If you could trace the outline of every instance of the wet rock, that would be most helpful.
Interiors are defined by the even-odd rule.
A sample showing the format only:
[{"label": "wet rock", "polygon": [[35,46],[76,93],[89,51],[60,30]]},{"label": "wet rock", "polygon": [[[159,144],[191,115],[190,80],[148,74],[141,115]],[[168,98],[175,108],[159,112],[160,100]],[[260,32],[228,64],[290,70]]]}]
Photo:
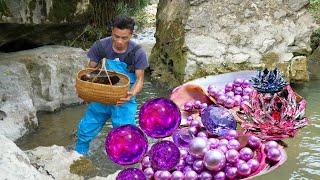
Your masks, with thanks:
[{"label": "wet rock", "polygon": [[74,86],[75,82],[75,78],[78,71],[83,68],[87,61],[85,53],[82,49],[59,46],[46,46],[36,49],[11,53],[3,53],[0,57],[0,91],[1,97],[0,108],[5,114],[0,122],[0,134],[4,135],[12,140],[16,140],[28,131],[28,127],[37,127],[38,121],[36,114],[37,111],[53,111],[61,107],[61,105],[67,105],[82,102],[77,96]]},{"label": "wet rock", "polygon": [[70,171],[70,166],[76,161],[80,159],[81,155],[74,151],[68,151],[63,147],[54,145],[50,147],[39,147],[32,150],[29,150],[25,152],[29,158],[31,163],[38,169],[41,173],[49,175],[55,179],[60,180],[68,179],[69,180],[79,180],[84,179],[84,177],[74,174]]},{"label": "wet rock", "polygon": [[320,62],[320,46],[314,50],[312,54],[309,58],[311,60],[315,61]]},{"label": "wet rock", "polygon": [[1,148],[0,149],[0,165],[1,179],[17,179],[48,180],[53,179],[51,175],[45,174],[40,173],[32,164],[27,155],[20,149],[10,140],[4,136],[0,135]]},{"label": "wet rock", "polygon": [[308,62],[306,57],[304,56],[296,56],[298,57],[294,57],[291,61],[290,70],[290,78],[292,82],[296,82],[307,81],[309,80],[308,66]]}]

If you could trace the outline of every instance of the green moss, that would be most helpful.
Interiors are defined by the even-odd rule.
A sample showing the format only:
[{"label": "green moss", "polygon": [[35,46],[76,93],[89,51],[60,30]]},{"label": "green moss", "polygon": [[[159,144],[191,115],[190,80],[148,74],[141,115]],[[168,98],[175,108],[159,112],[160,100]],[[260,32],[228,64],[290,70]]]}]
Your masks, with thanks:
[{"label": "green moss", "polygon": [[36,1],[35,0],[31,0],[28,5],[30,11],[32,12],[32,10],[34,10],[36,6]]},{"label": "green moss", "polygon": [[308,10],[309,8],[309,10],[313,15],[314,16],[317,23],[320,23],[320,0],[311,0],[309,6]]},{"label": "green moss", "polygon": [[7,5],[6,4],[5,0],[0,0],[0,17],[4,15],[5,16],[10,16],[11,14],[9,9]]},{"label": "green moss", "polygon": [[52,5],[53,3],[53,5],[50,10],[49,17],[50,20],[54,22],[60,22],[66,20],[69,22],[70,21],[74,18],[74,15],[76,11],[77,2],[80,0],[72,0],[68,1],[62,0],[53,0]]},{"label": "green moss", "polygon": [[[150,57],[150,66],[153,71],[151,75],[152,79],[155,80],[161,84],[165,84],[171,87],[177,86],[183,82],[185,74],[186,60],[186,50],[184,49],[185,33],[184,27],[185,19],[189,10],[189,6],[188,2],[180,3],[178,7],[169,7],[171,2],[172,1],[164,1],[158,5],[157,20],[156,24],[157,28],[156,37],[157,40],[155,45],[152,50]],[[170,19],[170,21],[160,16],[163,16],[162,12],[166,12],[167,8],[174,9],[173,16],[176,19]]]},{"label": "green moss", "polygon": [[81,157],[81,158],[75,161],[71,164],[69,169],[71,173],[76,174],[82,176],[91,176],[96,173],[97,169],[96,168],[93,164],[89,159],[85,157]]},{"label": "green moss", "polygon": [[311,47],[313,52],[318,47],[320,46],[320,28],[319,28],[313,32],[310,37],[310,45]]}]

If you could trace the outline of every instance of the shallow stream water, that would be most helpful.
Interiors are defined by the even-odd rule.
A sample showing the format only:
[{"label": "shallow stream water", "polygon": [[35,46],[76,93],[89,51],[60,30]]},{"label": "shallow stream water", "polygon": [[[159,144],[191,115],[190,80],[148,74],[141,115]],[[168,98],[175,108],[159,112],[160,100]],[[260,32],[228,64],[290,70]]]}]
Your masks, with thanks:
[{"label": "shallow stream water", "polygon": [[[308,103],[307,107],[306,114],[310,121],[309,125],[301,130],[296,137],[284,141],[289,145],[286,149],[288,158],[284,165],[268,174],[261,176],[255,179],[267,180],[272,179],[320,179],[320,93],[320,67],[319,63],[312,63],[310,66],[311,78],[310,82],[292,86],[300,95],[306,98]],[[82,105],[65,108],[53,113],[38,113],[39,125],[39,129],[17,141],[18,146],[24,150],[31,149],[41,146],[50,146],[54,144],[64,146],[68,148],[73,148],[75,141],[75,137],[76,127],[78,122],[85,110],[86,105]],[[89,157],[98,169],[97,175],[102,176],[106,176],[114,172],[122,167],[111,162],[106,156],[104,152],[104,138],[111,127],[110,122],[109,121],[98,137],[91,142],[91,152]],[[147,79],[142,93],[137,97],[139,106],[148,99],[158,97],[168,97],[169,91],[165,89],[154,87]]]}]

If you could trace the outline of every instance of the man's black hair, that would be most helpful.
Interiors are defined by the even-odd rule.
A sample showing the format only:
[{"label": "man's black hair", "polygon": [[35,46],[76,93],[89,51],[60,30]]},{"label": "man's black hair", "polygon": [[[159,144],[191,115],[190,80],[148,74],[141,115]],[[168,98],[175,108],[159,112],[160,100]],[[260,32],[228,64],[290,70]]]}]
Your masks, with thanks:
[{"label": "man's black hair", "polygon": [[132,31],[134,30],[135,22],[131,17],[122,15],[120,15],[116,17],[115,18],[113,22],[113,28],[116,28],[114,27],[121,29],[121,30],[126,29],[130,29]]}]

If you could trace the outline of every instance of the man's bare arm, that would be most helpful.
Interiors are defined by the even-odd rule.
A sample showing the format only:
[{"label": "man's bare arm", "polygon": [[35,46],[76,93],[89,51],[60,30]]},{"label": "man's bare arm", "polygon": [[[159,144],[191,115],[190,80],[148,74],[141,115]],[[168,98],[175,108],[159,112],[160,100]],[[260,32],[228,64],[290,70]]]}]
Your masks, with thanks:
[{"label": "man's bare arm", "polygon": [[128,92],[127,97],[123,98],[120,99],[117,103],[117,104],[121,104],[125,103],[125,102],[130,100],[132,96],[135,96],[142,90],[144,82],[144,70],[138,69],[136,71],[135,69],[136,79],[136,80],[131,90],[131,91]]}]

